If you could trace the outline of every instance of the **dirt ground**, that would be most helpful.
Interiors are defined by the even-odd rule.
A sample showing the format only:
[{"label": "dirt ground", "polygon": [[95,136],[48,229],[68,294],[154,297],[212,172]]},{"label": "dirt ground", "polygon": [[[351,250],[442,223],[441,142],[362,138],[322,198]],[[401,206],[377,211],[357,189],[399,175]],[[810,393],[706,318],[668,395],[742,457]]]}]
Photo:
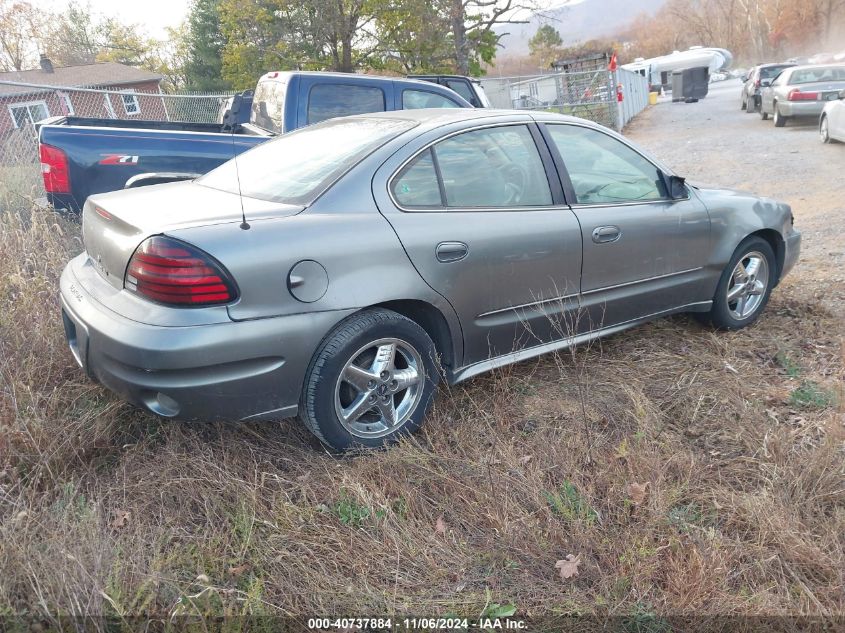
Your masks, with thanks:
[{"label": "dirt ground", "polygon": [[[20,630],[55,630],[62,616],[108,616],[88,622],[87,630],[129,630],[135,618],[199,624],[190,617],[265,616],[313,616],[515,616],[531,622],[528,630],[595,630],[599,619],[615,631],[805,631],[797,617],[845,617],[845,348],[842,335],[845,145],[823,146],[811,126],[778,128],[739,110],[737,82],[725,82],[700,104],[659,104],[642,114],[626,132],[691,180],[754,191],[791,202],[804,240],[804,254],[755,325],[738,332],[715,332],[685,315],[664,319],[577,349],[515,365],[442,391],[421,432],[389,450],[340,458],[326,453],[299,422],[206,425],[162,421],[135,409],[93,382],[76,367],[64,340],[57,296],[59,272],[81,246],[79,226],[0,195],[0,629],[15,618],[28,620]],[[248,622],[234,618],[224,630],[246,630]],[[263,630],[277,630],[281,620],[263,620]]]},{"label": "dirt ground", "polygon": [[771,119],[763,121],[758,114],[750,114],[740,110],[740,82],[736,79],[712,84],[708,98],[691,104],[662,101],[658,106],[649,108],[630,124],[625,133],[691,182],[740,189],[786,201],[793,207],[797,227],[803,234],[801,262],[784,283],[785,287],[801,284],[826,306],[845,317],[845,144],[823,144],[818,136],[817,120],[790,121],[785,128],[776,129]]}]

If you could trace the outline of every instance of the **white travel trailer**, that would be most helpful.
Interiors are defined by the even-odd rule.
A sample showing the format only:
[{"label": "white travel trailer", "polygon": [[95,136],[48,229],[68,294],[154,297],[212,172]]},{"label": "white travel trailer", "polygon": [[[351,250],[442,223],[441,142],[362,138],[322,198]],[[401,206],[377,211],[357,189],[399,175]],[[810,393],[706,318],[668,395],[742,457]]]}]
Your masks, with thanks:
[{"label": "white travel trailer", "polygon": [[638,58],[632,63],[623,65],[622,68],[635,72],[647,78],[651,86],[662,86],[668,88],[671,84],[672,71],[701,67],[707,67],[711,73],[728,70],[733,60],[732,54],[725,49],[710,47],[694,46],[684,51],[675,51],[668,55],[648,59]]}]

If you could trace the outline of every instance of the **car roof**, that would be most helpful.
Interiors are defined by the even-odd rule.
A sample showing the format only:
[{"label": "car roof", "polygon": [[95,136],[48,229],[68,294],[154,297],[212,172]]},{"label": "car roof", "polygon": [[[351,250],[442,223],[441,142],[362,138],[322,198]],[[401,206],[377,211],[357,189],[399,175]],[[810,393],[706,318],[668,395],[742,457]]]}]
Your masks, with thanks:
[{"label": "car roof", "polygon": [[333,78],[347,80],[351,79],[365,81],[382,82],[386,83],[391,82],[398,82],[404,84],[411,84],[424,86],[429,88],[433,85],[438,85],[431,82],[411,78],[353,73],[348,73],[324,71],[271,71],[261,76],[259,81],[294,77],[292,76],[323,78]]},{"label": "car roof", "polygon": [[450,124],[476,120],[489,119],[493,122],[524,121],[524,122],[537,121],[573,122],[594,127],[600,126],[585,119],[549,112],[536,112],[524,110],[493,109],[487,108],[429,108],[421,109],[398,110],[357,115],[355,117],[411,121],[418,124],[418,128],[429,129]]}]

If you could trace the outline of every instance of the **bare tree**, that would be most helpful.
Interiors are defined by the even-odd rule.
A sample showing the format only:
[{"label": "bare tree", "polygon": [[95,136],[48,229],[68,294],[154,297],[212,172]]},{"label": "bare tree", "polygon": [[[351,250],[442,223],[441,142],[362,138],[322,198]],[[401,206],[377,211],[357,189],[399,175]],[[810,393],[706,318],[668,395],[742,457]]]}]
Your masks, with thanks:
[{"label": "bare tree", "polygon": [[28,2],[20,1],[0,0],[0,68],[6,71],[19,71],[36,64],[38,57],[38,48],[37,43],[42,33],[45,15]]}]

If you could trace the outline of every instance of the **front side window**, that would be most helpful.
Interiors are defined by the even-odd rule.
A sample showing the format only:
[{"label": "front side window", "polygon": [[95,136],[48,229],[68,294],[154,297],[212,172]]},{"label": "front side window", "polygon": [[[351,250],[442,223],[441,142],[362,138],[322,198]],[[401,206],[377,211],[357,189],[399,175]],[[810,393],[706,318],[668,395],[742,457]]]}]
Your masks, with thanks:
[{"label": "front side window", "polygon": [[542,161],[529,129],[524,125],[510,125],[466,132],[447,138],[421,154],[396,176],[392,185],[394,197],[400,206],[492,209],[552,205],[552,198]]},{"label": "front side window", "polygon": [[380,88],[367,86],[359,86],[339,84],[319,84],[313,86],[310,91],[308,105],[308,123],[312,124],[334,118],[353,115],[385,111],[385,100],[384,93]]},{"label": "front side window", "polygon": [[466,82],[455,80],[446,80],[446,86],[457,93],[467,101],[474,104],[474,96]]},{"label": "front side window", "polygon": [[44,101],[15,104],[9,106],[11,117],[16,128],[21,128],[49,117],[47,106]]},{"label": "front side window", "polygon": [[444,108],[456,108],[461,106],[458,103],[442,95],[432,92],[420,90],[409,90],[402,91],[402,109]]},{"label": "front side window", "polygon": [[573,125],[547,124],[547,129],[562,158],[571,180],[578,204],[607,204],[650,201],[669,199],[662,174],[658,168],[638,153],[617,139],[597,130]]}]

